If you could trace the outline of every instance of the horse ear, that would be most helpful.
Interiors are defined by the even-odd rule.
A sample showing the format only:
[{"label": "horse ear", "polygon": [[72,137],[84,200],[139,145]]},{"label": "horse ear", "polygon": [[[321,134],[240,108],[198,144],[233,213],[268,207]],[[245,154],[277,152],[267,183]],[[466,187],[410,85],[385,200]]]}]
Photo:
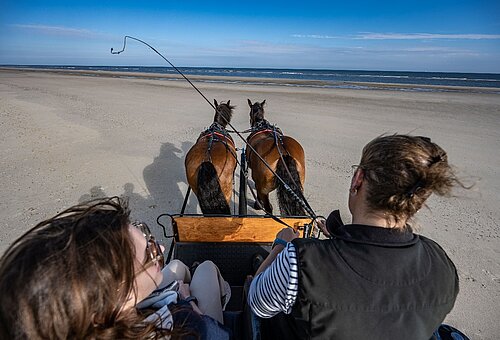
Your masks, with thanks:
[{"label": "horse ear", "polygon": [[228,106],[230,106],[230,100],[228,100],[227,103]]},{"label": "horse ear", "polygon": [[261,101],[261,106],[265,106],[264,105],[266,101],[265,99],[262,103]]},{"label": "horse ear", "polygon": [[218,103],[216,99],[214,99],[215,108],[216,107],[218,106]]},{"label": "horse ear", "polygon": [[252,103],[249,98],[248,100],[247,98],[248,104],[251,108],[252,107]]}]

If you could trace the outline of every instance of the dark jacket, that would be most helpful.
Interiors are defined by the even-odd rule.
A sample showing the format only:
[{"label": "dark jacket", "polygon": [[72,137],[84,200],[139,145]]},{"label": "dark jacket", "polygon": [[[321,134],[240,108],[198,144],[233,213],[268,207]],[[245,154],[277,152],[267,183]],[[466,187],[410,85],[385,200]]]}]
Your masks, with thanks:
[{"label": "dark jacket", "polygon": [[280,314],[263,322],[262,327],[264,338],[311,339],[429,339],[453,307],[458,291],[458,279],[455,267],[442,248],[436,243],[428,238],[405,231],[359,225],[346,225],[336,229],[332,239],[325,240],[309,239],[297,239],[293,241],[297,251],[299,272],[299,289],[297,299],[290,315]]}]

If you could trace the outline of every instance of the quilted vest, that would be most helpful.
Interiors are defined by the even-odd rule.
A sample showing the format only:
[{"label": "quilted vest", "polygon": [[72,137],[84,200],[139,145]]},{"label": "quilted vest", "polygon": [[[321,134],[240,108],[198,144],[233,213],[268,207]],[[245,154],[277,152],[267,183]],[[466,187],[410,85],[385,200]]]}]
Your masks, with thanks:
[{"label": "quilted vest", "polygon": [[309,239],[295,239],[293,243],[297,251],[299,275],[299,292],[290,316],[281,313],[270,319],[262,319],[262,334],[264,339],[415,339],[424,340],[429,339],[453,307],[459,288],[455,266],[440,246],[428,238],[405,231],[359,225],[347,225],[336,229],[332,239],[325,240]]}]

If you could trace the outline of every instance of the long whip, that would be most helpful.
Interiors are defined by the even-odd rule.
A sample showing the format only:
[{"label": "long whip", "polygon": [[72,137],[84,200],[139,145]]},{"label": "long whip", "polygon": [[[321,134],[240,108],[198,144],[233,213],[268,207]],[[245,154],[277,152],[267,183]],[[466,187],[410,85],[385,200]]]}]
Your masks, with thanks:
[{"label": "long whip", "polygon": [[[226,122],[241,139],[250,149],[251,151],[255,153],[258,157],[277,179],[282,182],[286,190],[297,200],[298,200],[312,218],[315,220],[317,216],[309,204],[296,194],[288,185],[270,166],[263,158],[246,140],[222,114],[221,116]],[[125,51],[127,39],[131,39],[139,42],[147,46],[157,54],[163,59],[172,67],[195,89],[205,100],[213,109],[217,111],[217,109],[195,85],[174,65],[164,56],[156,49],[153,46],[142,40],[131,36],[126,35],[124,37],[123,48],[119,51],[115,51],[111,47],[111,54],[119,54]]]}]

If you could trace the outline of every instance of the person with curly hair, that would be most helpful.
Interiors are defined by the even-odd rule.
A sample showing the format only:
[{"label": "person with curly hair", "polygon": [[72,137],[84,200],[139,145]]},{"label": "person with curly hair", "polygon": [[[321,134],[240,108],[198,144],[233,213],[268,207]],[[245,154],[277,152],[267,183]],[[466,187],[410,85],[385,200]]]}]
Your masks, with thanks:
[{"label": "person with curly hair", "polygon": [[40,223],[20,237],[9,247],[0,260],[0,339],[154,339],[159,338],[182,339],[229,339],[230,333],[222,324],[222,307],[225,284],[216,266],[210,260],[199,265],[192,278],[187,267],[179,261],[174,261],[164,267],[163,250],[144,223],[131,223],[126,202],[117,197],[113,197],[84,203],[70,208],[52,218]]},{"label": "person with curly hair", "polygon": [[350,184],[348,204],[352,217],[352,224],[328,223],[335,218],[328,219],[324,229],[327,239],[303,239],[289,227],[278,232],[273,249],[263,262],[251,284],[249,295],[249,303],[252,310],[260,319],[263,339],[429,339],[453,307],[459,290],[459,283],[456,268],[443,249],[435,241],[414,232],[411,221],[432,193],[442,196],[449,195],[453,186],[460,183],[454,174],[445,151],[426,137],[403,135],[389,135],[376,138],[364,147],[359,165],[355,170]]}]

